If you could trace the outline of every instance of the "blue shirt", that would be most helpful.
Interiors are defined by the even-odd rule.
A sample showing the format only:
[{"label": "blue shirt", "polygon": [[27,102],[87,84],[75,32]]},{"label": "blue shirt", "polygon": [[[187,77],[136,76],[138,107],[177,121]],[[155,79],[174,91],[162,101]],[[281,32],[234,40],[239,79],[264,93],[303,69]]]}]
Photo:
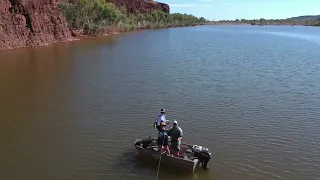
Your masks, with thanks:
[{"label": "blue shirt", "polygon": [[156,123],[158,124],[156,125],[160,125],[161,121],[162,122],[166,123],[167,121],[165,115],[166,114],[162,114],[158,115]]}]

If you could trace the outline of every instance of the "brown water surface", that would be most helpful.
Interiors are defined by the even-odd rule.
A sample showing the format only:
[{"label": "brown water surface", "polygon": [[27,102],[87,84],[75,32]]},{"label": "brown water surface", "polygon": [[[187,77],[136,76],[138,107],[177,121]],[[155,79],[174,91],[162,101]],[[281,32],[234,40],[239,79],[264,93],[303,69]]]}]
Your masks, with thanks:
[{"label": "brown water surface", "polygon": [[157,134],[152,128],[152,124],[161,107],[167,109],[169,119],[178,120],[184,132],[184,142],[207,146],[213,152],[209,171],[198,170],[192,174],[177,172],[173,169],[160,168],[159,179],[192,180],[278,179],[299,180],[305,179],[314,180],[320,179],[320,82],[320,45],[320,30],[316,28],[292,27],[201,26],[201,27],[176,28],[150,31],[144,31],[120,35],[53,45],[46,47],[0,52],[0,180],[84,179],[88,180],[99,179],[156,179],[157,163],[145,162],[136,157],[133,145],[134,139]]}]

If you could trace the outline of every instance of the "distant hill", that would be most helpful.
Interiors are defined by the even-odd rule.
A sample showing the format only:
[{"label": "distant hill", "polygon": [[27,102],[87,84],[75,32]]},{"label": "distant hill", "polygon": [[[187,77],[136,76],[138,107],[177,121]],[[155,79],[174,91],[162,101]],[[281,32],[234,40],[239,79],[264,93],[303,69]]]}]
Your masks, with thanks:
[{"label": "distant hill", "polygon": [[316,15],[310,16],[312,15],[307,15],[305,16],[301,16],[288,18],[285,20],[298,21],[311,21],[318,20],[319,17],[320,19],[320,15]]}]

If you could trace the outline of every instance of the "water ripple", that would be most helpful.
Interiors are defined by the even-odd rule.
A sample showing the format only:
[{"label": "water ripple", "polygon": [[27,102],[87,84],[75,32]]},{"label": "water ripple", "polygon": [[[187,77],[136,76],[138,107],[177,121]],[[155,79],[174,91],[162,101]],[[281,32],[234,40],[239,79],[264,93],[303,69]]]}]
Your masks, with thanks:
[{"label": "water ripple", "polygon": [[[0,165],[5,171],[0,173],[2,179],[140,179],[155,179],[157,171],[157,163],[137,156],[133,146],[134,139],[156,135],[156,130],[151,128],[160,108],[167,108],[169,120],[178,120],[184,134],[183,141],[208,147],[213,152],[209,171],[197,170],[194,174],[180,173],[170,168],[161,167],[159,179],[191,180],[275,179],[296,180],[306,179],[311,180],[320,179],[319,167],[320,163],[319,140],[320,117],[319,106],[320,79],[319,48],[308,40],[318,35],[318,29],[308,29],[300,27],[202,26],[203,27],[180,28],[132,33],[120,36],[112,41],[103,38],[90,41],[75,42],[68,45],[63,44],[35,50],[14,51],[17,53],[1,53],[0,72],[0,88],[3,95],[0,102],[1,116]],[[288,39],[288,33],[296,37]],[[266,35],[275,32],[279,35]]]}]

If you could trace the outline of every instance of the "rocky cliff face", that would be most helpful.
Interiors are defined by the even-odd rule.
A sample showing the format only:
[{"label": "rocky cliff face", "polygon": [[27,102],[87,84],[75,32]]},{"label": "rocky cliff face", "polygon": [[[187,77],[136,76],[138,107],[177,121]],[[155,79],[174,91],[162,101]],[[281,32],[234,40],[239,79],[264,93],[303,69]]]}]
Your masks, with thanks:
[{"label": "rocky cliff face", "polygon": [[0,50],[19,48],[24,47],[41,46],[49,44],[58,42],[62,42],[70,40],[71,34],[68,28],[66,20],[64,18],[57,8],[56,4],[58,0],[0,0]]},{"label": "rocky cliff face", "polygon": [[[57,3],[63,0],[0,0],[0,50],[12,49],[26,47],[42,46],[54,43],[68,41],[72,39],[71,33],[68,27],[67,22],[57,7]],[[160,10],[169,13],[169,6],[166,4],[155,2],[151,0],[105,0],[111,2],[118,6],[124,6],[127,10],[130,13],[138,11],[142,13],[150,12],[152,10]]]},{"label": "rocky cliff face", "polygon": [[169,5],[151,0],[105,0],[108,2],[114,3],[115,5],[119,7],[123,6],[126,8],[128,13],[133,13],[138,11],[141,13],[146,13],[151,11],[152,10],[159,10],[164,12],[169,13],[170,11]]}]

